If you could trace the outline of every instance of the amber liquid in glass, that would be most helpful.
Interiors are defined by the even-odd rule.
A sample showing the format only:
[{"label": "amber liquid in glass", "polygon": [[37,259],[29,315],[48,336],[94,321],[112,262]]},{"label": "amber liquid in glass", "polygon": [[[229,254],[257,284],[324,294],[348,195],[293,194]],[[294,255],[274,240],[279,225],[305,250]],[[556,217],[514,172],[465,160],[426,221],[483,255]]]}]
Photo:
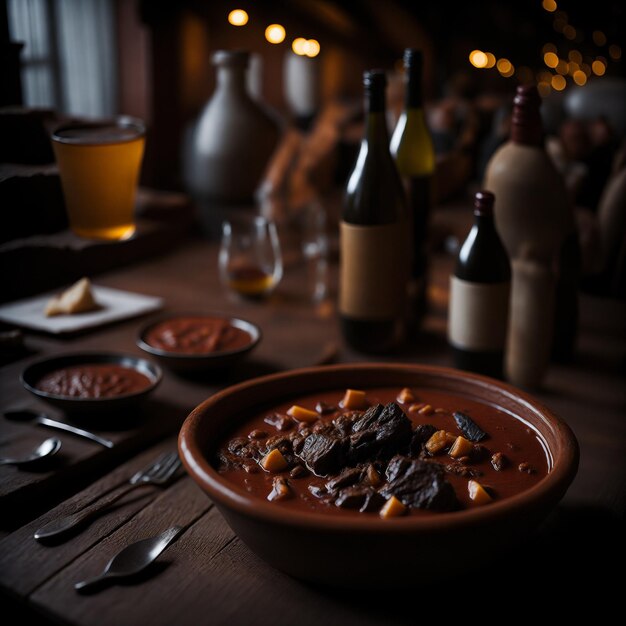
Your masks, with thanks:
[{"label": "amber liquid in glass", "polygon": [[135,233],[134,211],[137,187],[145,140],[143,130],[138,127],[121,127],[114,124],[87,124],[59,129],[53,134],[53,146],[60,173],[70,227],[75,234],[87,238],[109,240],[127,239]]},{"label": "amber liquid in glass", "polygon": [[270,292],[274,284],[274,276],[257,266],[248,265],[228,269],[228,286],[233,290],[244,296],[251,297],[260,297]]}]

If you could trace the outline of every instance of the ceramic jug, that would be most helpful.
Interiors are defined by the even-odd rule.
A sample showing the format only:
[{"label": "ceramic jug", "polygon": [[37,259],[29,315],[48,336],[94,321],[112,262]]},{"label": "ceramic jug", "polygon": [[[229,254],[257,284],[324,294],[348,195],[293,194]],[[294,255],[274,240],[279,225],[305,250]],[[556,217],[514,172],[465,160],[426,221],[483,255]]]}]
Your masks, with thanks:
[{"label": "ceramic jug", "polygon": [[214,53],[212,60],[217,69],[217,87],[198,119],[190,140],[187,157],[186,171],[187,185],[191,193],[201,204],[210,203],[221,205],[251,204],[256,190],[279,140],[280,132],[279,121],[260,103],[251,97],[246,86],[246,72],[249,61],[249,53],[242,51],[231,51],[221,50]]}]

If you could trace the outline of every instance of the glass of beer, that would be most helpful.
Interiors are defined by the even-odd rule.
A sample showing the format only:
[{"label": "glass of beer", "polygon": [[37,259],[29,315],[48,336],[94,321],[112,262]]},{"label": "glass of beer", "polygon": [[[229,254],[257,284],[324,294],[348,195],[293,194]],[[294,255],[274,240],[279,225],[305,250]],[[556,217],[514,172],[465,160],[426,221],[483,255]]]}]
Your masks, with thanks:
[{"label": "glass of beer", "polygon": [[105,240],[129,239],[135,232],[134,214],[137,188],[145,141],[145,126],[142,121],[131,117],[123,116],[112,120],[71,124],[59,127],[52,134],[53,146],[60,174],[70,227],[75,234],[85,238]]}]

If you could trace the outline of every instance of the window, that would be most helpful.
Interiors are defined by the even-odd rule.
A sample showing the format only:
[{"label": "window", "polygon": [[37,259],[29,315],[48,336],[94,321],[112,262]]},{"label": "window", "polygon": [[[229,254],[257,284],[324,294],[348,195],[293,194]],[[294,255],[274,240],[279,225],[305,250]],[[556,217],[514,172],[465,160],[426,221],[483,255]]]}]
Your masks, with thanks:
[{"label": "window", "polygon": [[116,75],[113,0],[8,0],[9,27],[12,39],[25,43],[22,53],[22,80],[24,92],[24,101],[27,106],[51,107],[65,114],[87,116],[106,116],[116,113]]}]

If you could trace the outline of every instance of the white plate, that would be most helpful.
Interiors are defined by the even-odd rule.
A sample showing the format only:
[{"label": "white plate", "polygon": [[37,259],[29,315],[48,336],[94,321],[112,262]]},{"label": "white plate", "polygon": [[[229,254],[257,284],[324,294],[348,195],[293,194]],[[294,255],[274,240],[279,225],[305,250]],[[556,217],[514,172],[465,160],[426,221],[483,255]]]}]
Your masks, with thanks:
[{"label": "white plate", "polygon": [[59,294],[63,289],[6,304],[0,306],[0,320],[21,327],[57,334],[70,333],[158,310],[163,307],[163,299],[91,284],[92,292],[96,301],[101,306],[99,310],[75,314],[67,314],[48,317],[44,313],[46,305],[52,297]]}]

